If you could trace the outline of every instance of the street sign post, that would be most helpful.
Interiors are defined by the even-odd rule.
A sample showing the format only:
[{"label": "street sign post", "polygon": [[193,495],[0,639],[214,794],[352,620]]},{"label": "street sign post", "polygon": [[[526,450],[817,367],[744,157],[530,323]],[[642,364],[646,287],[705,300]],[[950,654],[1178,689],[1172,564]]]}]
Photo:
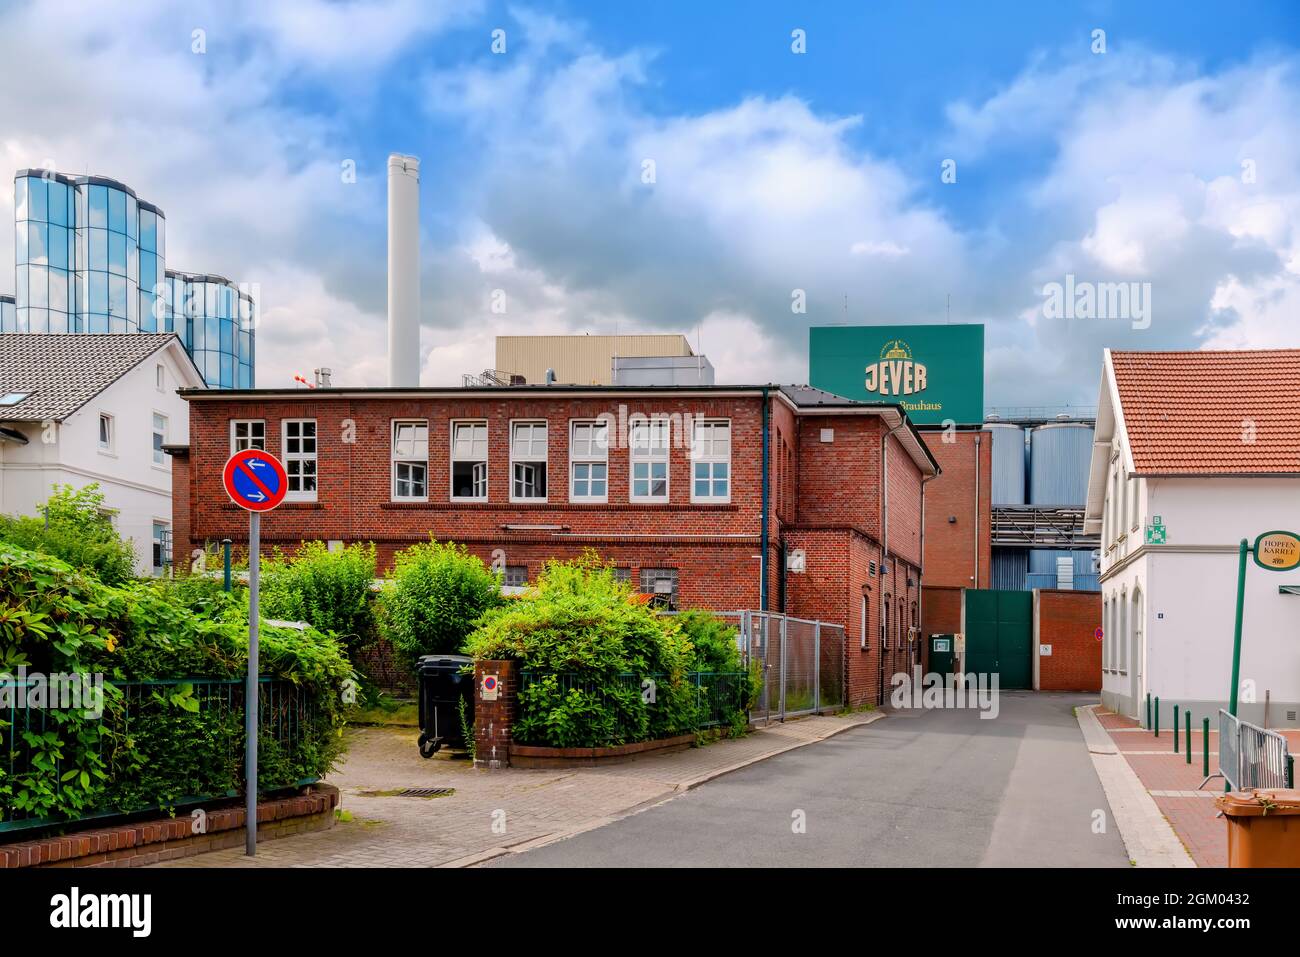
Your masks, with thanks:
[{"label": "street sign post", "polygon": [[258,699],[259,662],[258,657],[260,524],[261,513],[275,508],[283,501],[288,487],[287,475],[278,459],[263,450],[250,449],[234,453],[226,462],[223,472],[223,485],[232,502],[249,512],[249,643],[245,701],[246,856],[255,856],[256,846]]},{"label": "street sign post", "polygon": [[1293,532],[1275,530],[1260,534],[1252,545],[1248,540],[1243,538],[1239,545],[1237,596],[1235,619],[1232,676],[1228,711],[1233,717],[1237,716],[1241,646],[1244,614],[1245,584],[1248,566],[1247,557],[1251,556],[1259,567],[1274,571],[1290,571],[1300,566],[1300,536]]}]

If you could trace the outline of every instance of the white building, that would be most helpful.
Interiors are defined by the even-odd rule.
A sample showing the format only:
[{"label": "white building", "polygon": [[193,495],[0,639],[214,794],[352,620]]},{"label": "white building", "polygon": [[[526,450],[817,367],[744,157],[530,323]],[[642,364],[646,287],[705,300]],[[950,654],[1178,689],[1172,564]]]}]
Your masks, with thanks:
[{"label": "white building", "polygon": [[[1240,541],[1274,530],[1300,531],[1300,350],[1165,352],[1113,352],[1106,350],[1086,510],[1086,531],[1101,533],[1100,579],[1103,596],[1103,704],[1126,715],[1144,714],[1146,695],[1160,698],[1161,724],[1169,728],[1174,704],[1191,709],[1195,727],[1227,704],[1230,688]],[[1279,574],[1248,561],[1238,713],[1243,719],[1276,727],[1300,727],[1300,596],[1288,593],[1287,585],[1300,590],[1300,571]]]},{"label": "white building", "polygon": [[100,485],[120,535],[133,541],[139,573],[161,574],[167,557],[172,519],[171,461],[162,446],[188,442],[188,407],[176,393],[177,388],[202,388],[205,382],[176,335],[170,334],[8,334],[0,335],[0,514],[35,514],[57,484]]}]

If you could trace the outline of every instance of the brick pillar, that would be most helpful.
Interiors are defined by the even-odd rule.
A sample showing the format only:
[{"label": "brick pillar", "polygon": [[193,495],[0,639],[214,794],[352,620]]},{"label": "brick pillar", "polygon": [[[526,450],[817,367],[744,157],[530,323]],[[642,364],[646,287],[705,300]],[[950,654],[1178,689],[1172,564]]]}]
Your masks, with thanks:
[{"label": "brick pillar", "polygon": [[[475,663],[475,767],[497,769],[508,767],[512,725],[517,713],[518,675],[518,662],[510,660],[482,660]],[[484,700],[484,679],[490,676],[497,678],[496,700]]]}]

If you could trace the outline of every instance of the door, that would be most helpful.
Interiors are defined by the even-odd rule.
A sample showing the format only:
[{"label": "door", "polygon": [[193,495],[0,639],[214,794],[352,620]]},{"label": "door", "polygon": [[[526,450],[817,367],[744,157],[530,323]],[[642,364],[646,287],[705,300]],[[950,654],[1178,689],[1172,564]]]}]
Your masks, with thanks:
[{"label": "door", "polygon": [[928,671],[944,676],[954,672],[954,649],[955,641],[953,635],[932,635],[930,640]]},{"label": "door", "polygon": [[965,594],[966,645],[965,668],[968,673],[998,675],[1000,690],[1025,690],[1032,687],[1032,591],[982,590],[968,589]]}]

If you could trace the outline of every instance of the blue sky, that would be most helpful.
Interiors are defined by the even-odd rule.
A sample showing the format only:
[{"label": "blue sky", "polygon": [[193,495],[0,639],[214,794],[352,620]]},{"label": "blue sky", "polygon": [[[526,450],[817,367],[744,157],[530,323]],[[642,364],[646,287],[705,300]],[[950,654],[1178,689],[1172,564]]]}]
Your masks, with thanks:
[{"label": "blue sky", "polygon": [[[727,381],[806,380],[807,326],[829,322],[920,322],[950,319],[988,324],[987,397],[996,404],[1093,403],[1103,348],[1300,347],[1300,12],[1292,2],[901,3],[530,3],[294,0],[283,3],[55,3],[0,9],[0,153],[10,166],[98,172],[128,182],[169,214],[169,267],[229,274],[260,289],[259,385],[290,385],[292,374],[331,365],[339,382],[384,381],[384,157],[393,150],[422,157],[423,382],[446,383],[491,364],[496,333],[655,330],[690,332]],[[1045,315],[1043,289],[1072,275],[1080,282],[1151,284],[1148,319],[1061,319]],[[806,293],[807,313],[791,312],[793,291]],[[506,52],[492,52],[492,31],[505,30]],[[794,29],[805,31],[806,53],[791,51]],[[956,182],[940,179],[944,160],[955,163]],[[504,294],[505,315],[490,310],[497,290]]]}]

